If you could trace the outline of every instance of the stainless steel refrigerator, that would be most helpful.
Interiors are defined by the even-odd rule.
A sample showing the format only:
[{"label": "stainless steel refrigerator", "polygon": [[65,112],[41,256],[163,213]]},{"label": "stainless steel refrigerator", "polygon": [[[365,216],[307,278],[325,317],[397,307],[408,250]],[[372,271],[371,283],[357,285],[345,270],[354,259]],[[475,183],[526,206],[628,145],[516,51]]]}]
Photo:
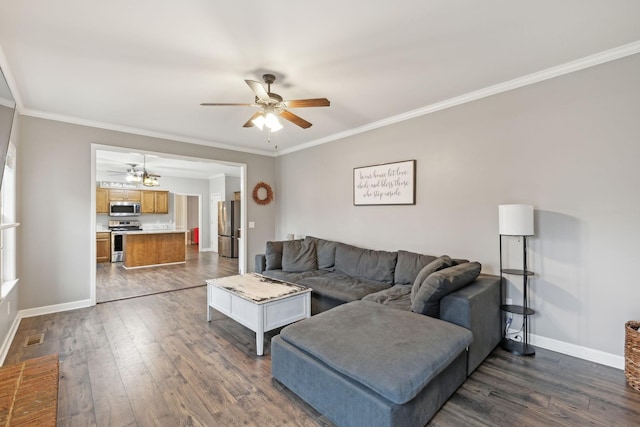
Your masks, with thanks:
[{"label": "stainless steel refrigerator", "polygon": [[220,256],[234,258],[238,258],[238,242],[240,223],[240,201],[222,201],[218,203],[218,252]]}]

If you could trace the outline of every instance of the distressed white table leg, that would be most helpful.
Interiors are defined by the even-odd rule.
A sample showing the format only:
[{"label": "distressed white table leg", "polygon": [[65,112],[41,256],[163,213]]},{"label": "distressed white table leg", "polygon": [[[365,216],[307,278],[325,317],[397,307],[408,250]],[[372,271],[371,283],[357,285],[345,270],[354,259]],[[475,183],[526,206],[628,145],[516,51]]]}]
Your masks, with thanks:
[{"label": "distressed white table leg", "polygon": [[210,306],[211,298],[211,287],[212,285],[207,284],[207,319],[210,323],[211,319],[212,321],[211,316],[211,304]]},{"label": "distressed white table leg", "polygon": [[260,305],[258,313],[258,322],[256,334],[256,349],[258,357],[263,355],[264,339],[264,305]]},{"label": "distressed white table leg", "polygon": [[263,355],[264,337],[264,333],[260,332],[256,332],[256,343],[257,353],[258,357]]}]

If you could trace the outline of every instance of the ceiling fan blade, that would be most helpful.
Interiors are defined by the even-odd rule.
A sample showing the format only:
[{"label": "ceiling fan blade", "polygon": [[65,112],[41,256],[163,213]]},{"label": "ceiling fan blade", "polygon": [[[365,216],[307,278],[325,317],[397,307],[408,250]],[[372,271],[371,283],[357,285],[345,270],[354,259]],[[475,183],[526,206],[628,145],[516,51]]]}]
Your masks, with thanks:
[{"label": "ceiling fan blade", "polygon": [[292,113],[286,110],[285,110],[280,113],[280,117],[281,117],[301,127],[302,128],[306,129],[312,126],[312,124],[311,123]]},{"label": "ceiling fan blade", "polygon": [[256,104],[242,103],[202,103],[199,105],[204,106],[257,106]]},{"label": "ceiling fan blade", "polygon": [[309,99],[291,100],[285,101],[286,106],[289,108],[293,108],[316,107],[321,107],[330,106],[330,101],[325,98],[317,98],[313,99]]},{"label": "ceiling fan blade", "polygon": [[260,100],[268,102],[270,101],[270,98],[268,94],[263,85],[259,82],[251,80],[245,80],[245,81],[249,86],[254,93]]},{"label": "ceiling fan blade", "polygon": [[245,127],[253,127],[254,125],[253,120],[262,114],[262,112],[257,112],[242,126]]}]

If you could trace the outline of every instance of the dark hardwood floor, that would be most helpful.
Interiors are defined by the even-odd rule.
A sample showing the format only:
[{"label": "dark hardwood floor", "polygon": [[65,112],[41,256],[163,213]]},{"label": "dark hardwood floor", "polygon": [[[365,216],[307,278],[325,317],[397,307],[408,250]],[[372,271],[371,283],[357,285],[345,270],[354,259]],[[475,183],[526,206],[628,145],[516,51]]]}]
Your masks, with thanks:
[{"label": "dark hardwood floor", "polygon": [[[330,422],[271,378],[270,340],[277,332],[268,333],[265,339],[265,357],[255,355],[255,334],[216,311],[212,322],[206,322],[206,287],[191,288],[100,304],[94,307],[23,319],[6,359],[6,365],[46,354],[59,353],[61,361],[58,406],[58,426],[331,426]],[[638,426],[640,418],[640,393],[627,386],[622,371],[540,349],[533,358],[515,356],[497,348],[432,419],[429,426]],[[44,343],[25,347],[28,337],[44,332]],[[158,278],[174,281],[175,271],[170,269]],[[188,278],[188,273],[185,282],[199,282],[201,277]]]},{"label": "dark hardwood floor", "polygon": [[125,269],[121,263],[98,263],[96,271],[96,299],[98,303],[117,300],[204,285],[204,280],[213,277],[220,277],[238,274],[238,259],[232,258],[219,257],[216,252],[198,252],[198,245],[187,245],[186,250],[186,264],[181,264],[134,269]]}]

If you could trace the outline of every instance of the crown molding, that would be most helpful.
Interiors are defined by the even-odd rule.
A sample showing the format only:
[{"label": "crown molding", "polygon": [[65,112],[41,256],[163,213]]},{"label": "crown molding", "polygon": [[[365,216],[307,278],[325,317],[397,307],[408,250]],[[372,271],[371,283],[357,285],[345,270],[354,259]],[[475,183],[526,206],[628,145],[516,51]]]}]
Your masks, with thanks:
[{"label": "crown molding", "polygon": [[316,146],[362,133],[453,107],[494,95],[540,82],[612,61],[640,53],[640,40],[625,45],[540,71],[523,76],[436,103],[345,131],[289,148],[275,153],[276,157],[307,149]]},{"label": "crown molding", "polygon": [[168,133],[158,132],[108,123],[88,120],[29,109],[19,110],[22,115],[50,120],[109,130],[154,138],[165,139],[180,142],[217,148],[234,151],[260,155],[274,157],[274,153],[267,151],[235,146],[217,142],[176,135]]},{"label": "crown molding", "polygon": [[0,63],[15,100],[18,112],[23,115],[115,131],[211,147],[272,157],[277,157],[345,138],[393,124],[453,107],[501,93],[540,82],[629,56],[640,53],[640,40],[576,60],[481,89],[436,103],[351,129],[276,152],[239,147],[217,142],[130,127],[54,114],[24,108],[21,98],[1,46],[0,47]]},{"label": "crown molding", "polygon": [[0,67],[11,92],[12,97],[13,96],[18,112],[20,112],[24,109],[21,97],[17,89],[17,85],[15,84],[15,80],[12,73],[3,50],[0,44]]}]

